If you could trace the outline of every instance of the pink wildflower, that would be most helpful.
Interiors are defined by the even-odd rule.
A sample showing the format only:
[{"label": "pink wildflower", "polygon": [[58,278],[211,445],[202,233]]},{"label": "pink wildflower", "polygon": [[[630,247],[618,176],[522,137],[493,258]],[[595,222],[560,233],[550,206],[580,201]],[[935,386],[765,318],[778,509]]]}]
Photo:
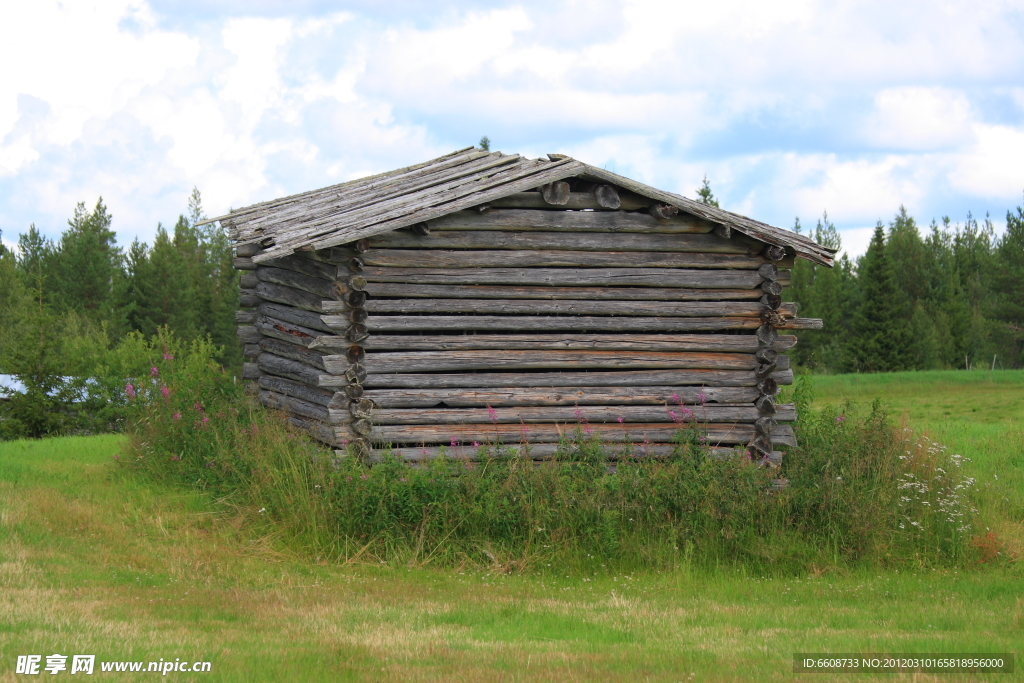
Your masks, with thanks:
[{"label": "pink wildflower", "polygon": [[473,441],[473,446],[474,448],[478,448],[480,445],[481,444],[477,441]]},{"label": "pink wildflower", "polygon": [[125,392],[128,397],[133,398],[137,395],[134,386],[130,383],[128,383],[125,388]]},{"label": "pink wildflower", "polygon": [[675,412],[669,409],[668,413],[671,418],[673,422],[677,423],[681,422],[681,417]]},{"label": "pink wildflower", "polygon": [[156,377],[159,375],[159,371],[157,367],[153,366],[152,368],[151,366],[150,372],[152,377]]},{"label": "pink wildflower", "polygon": [[574,414],[577,421],[581,421],[583,417],[583,415],[578,403],[574,403],[575,407]]},{"label": "pink wildflower", "polygon": [[168,399],[170,393],[169,388],[165,385],[161,387],[161,395],[162,395],[164,399]]},{"label": "pink wildflower", "polygon": [[402,477],[401,476],[400,481],[404,483],[408,480],[404,477]]},{"label": "pink wildflower", "polygon": [[368,478],[366,474],[364,474],[360,476],[361,481],[362,480],[366,480]]},{"label": "pink wildflower", "polygon": [[202,423],[203,424],[207,424],[205,423],[209,422],[209,417],[204,415],[204,416],[201,421]]},{"label": "pink wildflower", "polygon": [[347,448],[348,442],[347,438],[343,438],[341,443],[342,449]]},{"label": "pink wildflower", "polygon": [[199,412],[200,412],[204,411],[200,403],[196,402],[194,405],[194,409]]},{"label": "pink wildflower", "polygon": [[681,399],[678,393],[673,393],[671,396],[671,400],[677,404],[681,403]]},{"label": "pink wildflower", "polygon": [[181,418],[181,413],[176,411],[172,417],[173,421],[179,421]]},{"label": "pink wildflower", "polygon": [[487,409],[490,421],[494,424],[498,424],[498,416],[497,411],[488,404],[485,405]]},{"label": "pink wildflower", "polygon": [[617,419],[618,423],[622,424],[623,422],[624,424],[624,418],[621,416],[620,415]]},{"label": "pink wildflower", "polygon": [[688,420],[693,418],[693,414],[691,410],[684,406],[681,409],[683,418]]},{"label": "pink wildflower", "polygon": [[699,402],[700,402],[702,406],[706,404],[707,397],[703,391],[701,391],[698,395]]},{"label": "pink wildflower", "polygon": [[836,418],[836,423],[841,424],[845,421],[845,415],[841,415]]},{"label": "pink wildflower", "polygon": [[166,360],[174,360],[174,356],[168,352],[165,351],[163,354],[163,359]]}]

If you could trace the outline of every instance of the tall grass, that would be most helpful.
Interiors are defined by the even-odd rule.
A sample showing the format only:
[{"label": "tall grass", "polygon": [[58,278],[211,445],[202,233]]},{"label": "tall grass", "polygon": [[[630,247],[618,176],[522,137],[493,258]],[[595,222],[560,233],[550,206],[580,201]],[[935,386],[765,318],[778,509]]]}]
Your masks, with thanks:
[{"label": "tall grass", "polygon": [[[223,503],[248,511],[249,518],[320,561],[449,566],[489,566],[499,571],[568,570],[578,573],[676,567],[685,564],[742,565],[760,573],[862,565],[934,566],[965,563],[970,553],[974,510],[970,501],[972,481],[959,474],[959,460],[933,443],[916,439],[877,405],[863,412],[850,405],[814,413],[804,406],[798,429],[801,446],[788,451],[779,472],[738,453],[733,458],[715,458],[704,445],[699,423],[681,424],[675,450],[665,459],[624,455],[613,461],[609,450],[583,423],[564,441],[558,455],[537,465],[496,443],[481,446],[479,463],[458,456],[456,451],[416,468],[393,456],[372,467],[313,444],[287,426],[279,417],[258,407],[212,361],[212,349],[198,342],[187,349],[151,348],[153,366],[146,382],[128,389],[133,412],[122,463],[137,473],[208,491]],[[781,477],[789,482],[781,491],[772,485]]]}]

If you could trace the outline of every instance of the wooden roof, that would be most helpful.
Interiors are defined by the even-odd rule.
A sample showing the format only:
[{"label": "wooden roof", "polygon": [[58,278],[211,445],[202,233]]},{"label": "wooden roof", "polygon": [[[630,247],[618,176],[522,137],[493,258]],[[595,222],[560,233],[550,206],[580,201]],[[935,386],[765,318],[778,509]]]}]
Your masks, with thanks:
[{"label": "wooden roof", "polygon": [[257,263],[302,250],[328,248],[433,219],[560,180],[580,176],[618,186],[651,199],[678,207],[681,211],[724,226],[767,243],[787,247],[801,257],[831,267],[834,252],[801,235],[671,193],[657,189],[562,155],[553,155],[551,160],[530,159],[470,147],[414,166],[249,206],[207,221],[221,221],[227,228],[236,245],[258,243],[266,249],[253,258]]}]

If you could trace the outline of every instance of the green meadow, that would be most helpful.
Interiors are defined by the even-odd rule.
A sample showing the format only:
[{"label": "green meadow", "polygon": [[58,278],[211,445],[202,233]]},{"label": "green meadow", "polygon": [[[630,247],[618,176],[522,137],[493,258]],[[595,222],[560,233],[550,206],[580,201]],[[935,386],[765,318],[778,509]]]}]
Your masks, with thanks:
[{"label": "green meadow", "polygon": [[[1024,546],[1024,371],[907,373],[814,377],[815,405],[883,400],[912,427],[970,459],[966,469],[978,480],[977,497],[989,560],[956,569],[917,571],[846,570],[824,567],[799,575],[753,575],[741,569],[685,565],[667,572],[579,575],[552,569],[511,575],[473,566],[446,570],[355,561],[340,565],[318,563],[295,553],[255,512],[198,494],[147,483],[112,465],[122,440],[117,435],[0,443],[0,681],[35,679],[14,674],[17,655],[94,654],[100,661],[210,661],[209,674],[168,673],[169,679],[224,681],[783,681],[807,679],[791,671],[794,652],[1024,652],[1024,575],[1017,560]],[[853,680],[920,681],[1014,680],[1015,676],[859,674]],[[94,675],[111,680],[151,679],[154,675],[101,673]],[[820,673],[814,680],[849,680]]]}]

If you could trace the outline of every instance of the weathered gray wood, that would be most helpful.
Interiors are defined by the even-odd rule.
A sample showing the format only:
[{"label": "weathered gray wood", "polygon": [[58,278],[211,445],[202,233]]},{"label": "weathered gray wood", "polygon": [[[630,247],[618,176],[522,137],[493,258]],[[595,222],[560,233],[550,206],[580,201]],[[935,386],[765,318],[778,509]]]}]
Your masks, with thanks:
[{"label": "weathered gray wood", "polygon": [[[539,424],[458,425],[387,425],[375,426],[370,435],[370,440],[377,444],[412,444],[449,443],[453,439],[461,443],[496,441],[500,440],[511,443],[518,443],[524,440],[532,443],[557,442],[564,436],[572,435],[574,425]],[[620,425],[593,425],[592,430],[606,442],[621,443],[628,440],[636,444],[646,439],[653,442],[669,442],[675,437],[680,426],[670,423],[633,423]],[[709,445],[730,444],[746,444],[755,436],[753,424],[726,424],[710,423],[701,427],[701,431],[706,433]],[[783,444],[792,439],[792,429],[787,425],[779,428],[772,439],[775,444]]]},{"label": "weathered gray wood", "polygon": [[428,221],[432,230],[569,230],[595,232],[706,233],[712,230],[714,224],[686,214],[666,221],[659,221],[649,214],[605,211],[568,211],[496,209],[484,214],[473,211],[459,211]]},{"label": "weathered gray wood", "polygon": [[323,299],[319,296],[297,289],[264,281],[259,284],[256,289],[257,294],[264,300],[272,301],[307,310],[317,312],[323,312],[322,303]]},{"label": "weathered gray wood", "polygon": [[[566,203],[558,208],[568,210],[597,210],[620,209],[624,211],[646,210],[651,201],[639,195],[631,193],[619,193],[619,206],[607,206],[600,203],[595,192],[571,192]],[[552,206],[545,202],[540,192],[521,192],[490,201],[488,204],[491,210],[498,209],[552,209]],[[606,197],[605,202],[611,202]]]},{"label": "weathered gray wood", "polygon": [[[506,315],[531,314],[561,314],[586,315],[693,317],[756,317],[763,313],[764,307],[760,302],[739,302],[725,301],[703,302],[556,300],[490,299],[371,299],[365,303],[366,310],[374,314],[407,313],[483,313]],[[781,310],[782,314],[795,315],[795,305],[787,303]]]},{"label": "weathered gray wood", "polygon": [[244,344],[251,344],[258,343],[262,337],[259,331],[255,326],[249,325],[242,325],[237,327],[237,336],[240,342]]},{"label": "weathered gray wood", "polygon": [[377,409],[373,411],[373,423],[379,425],[515,424],[576,423],[627,425],[631,423],[670,423],[685,426],[692,421],[702,424],[708,422],[752,423],[757,430],[778,427],[776,420],[792,421],[797,417],[792,404],[780,406],[775,418],[765,418],[751,405],[744,406],[712,405],[681,406],[670,404],[659,406],[547,406],[458,409],[450,408],[418,409]]},{"label": "weathered gray wood", "polygon": [[254,272],[247,271],[242,273],[239,279],[239,285],[242,290],[254,289],[258,284],[260,280],[259,279]]},{"label": "weathered gray wood", "polygon": [[558,267],[619,268],[648,268],[755,269],[764,263],[763,258],[732,254],[671,252],[536,250],[483,251],[380,249],[367,252],[364,256],[368,269],[375,267],[410,268],[448,268],[455,269],[493,267],[549,268]]},{"label": "weathered gray wood", "polygon": [[775,375],[764,378],[757,381],[756,386],[764,395],[774,396],[778,393],[780,384],[792,384],[792,372],[789,372],[787,379],[789,381],[783,381],[783,375],[786,373],[776,373]]},{"label": "weathered gray wood", "polygon": [[655,202],[648,207],[648,213],[660,221],[667,221],[679,215],[679,208],[670,204],[663,204]]},{"label": "weathered gray wood", "polygon": [[308,349],[303,346],[273,338],[263,337],[259,342],[261,348],[265,351],[281,357],[287,358],[321,370],[326,370],[324,360],[324,354],[316,350]]},{"label": "weathered gray wood", "polygon": [[[460,444],[454,447],[448,445],[436,447],[409,446],[390,449],[372,449],[367,458],[367,464],[379,464],[392,457],[408,463],[419,463],[438,459],[442,457],[463,461],[480,462],[479,448],[469,444]],[[610,461],[614,462],[652,458],[663,458],[671,455],[678,446],[670,443],[641,443],[632,445],[628,452],[625,445],[606,445],[606,450]],[[542,444],[528,444],[525,448],[518,444],[508,444],[503,446],[503,450],[509,451],[512,457],[528,458],[536,464],[555,457],[564,446],[556,443]],[[743,450],[736,447],[714,447],[709,449],[712,457],[722,459],[748,456]],[[784,454],[780,451],[773,451],[770,457],[772,464],[780,463]]]},{"label": "weathered gray wood", "polygon": [[243,350],[242,354],[243,358],[250,359],[255,359],[262,351],[258,345],[254,343],[247,343],[243,345]]},{"label": "weathered gray wood", "polygon": [[761,393],[754,387],[714,387],[645,386],[641,387],[572,387],[538,388],[507,387],[503,388],[413,389],[373,389],[364,391],[361,395],[381,408],[430,408],[444,405],[452,408],[520,406],[655,405],[682,403],[689,404],[709,403],[750,403],[757,400]]},{"label": "weathered gray wood", "polygon": [[[492,371],[550,369],[581,369],[585,368],[615,370],[638,369],[701,369],[748,370],[761,368],[753,354],[661,351],[557,350],[465,350],[381,352],[371,354],[365,362],[368,375],[402,372],[438,372],[480,370]],[[352,362],[347,355],[330,355],[322,357],[326,369],[335,375]],[[785,360],[788,366],[788,356],[781,356]]]},{"label": "weathered gray wood", "polygon": [[803,318],[792,318],[786,320],[777,327],[780,329],[823,329],[823,319]]},{"label": "weathered gray wood", "polygon": [[[503,316],[484,315],[448,316],[386,316],[379,315],[368,318],[366,325],[371,334],[390,331],[433,330],[495,330],[540,331],[567,330],[639,332],[646,331],[684,331],[739,329],[754,329],[760,325],[760,319],[752,317],[695,317],[691,318],[675,317],[603,317]],[[329,325],[340,326],[348,321],[338,316],[322,316]]]},{"label": "weathered gray wood", "polygon": [[[725,334],[648,334],[638,335],[560,334],[475,334],[471,335],[375,335],[366,339],[365,348],[374,351],[399,350],[403,349],[429,351],[479,349],[566,349],[712,351],[736,353],[754,353],[761,347],[755,335]],[[340,337],[319,337],[311,346],[315,347],[344,348],[348,346],[347,340]],[[779,336],[771,348],[777,351],[785,351],[796,345],[796,337],[791,335]]]},{"label": "weathered gray wood", "polygon": [[258,381],[260,387],[266,390],[300,399],[307,402],[328,408],[334,398],[335,392],[303,383],[270,375],[262,375]]},{"label": "weathered gray wood", "polygon": [[786,251],[785,248],[777,245],[766,245],[764,248],[763,255],[771,261],[780,261],[784,259],[786,255]]},{"label": "weathered gray wood", "polygon": [[756,331],[755,336],[761,344],[765,346],[771,346],[775,343],[779,336],[775,328],[770,325],[761,325]]},{"label": "weathered gray wood", "polygon": [[716,225],[713,230],[713,234],[719,238],[728,240],[732,238],[733,234],[730,226],[726,225]]},{"label": "weathered gray wood", "polygon": [[310,293],[321,299],[341,299],[343,295],[347,293],[347,289],[338,287],[337,283],[319,278],[306,275],[292,270],[261,266],[256,269],[256,276],[262,281],[282,285]]},{"label": "weathered gray wood", "polygon": [[320,332],[316,330],[266,316],[260,316],[255,322],[255,327],[265,336],[271,337],[306,347],[312,347],[314,341],[320,336]]},{"label": "weathered gray wood", "polygon": [[255,262],[253,261],[251,257],[235,257],[233,260],[233,267],[237,270],[248,270],[250,271],[255,270],[256,266]]},{"label": "weathered gray wood", "polygon": [[260,369],[257,363],[247,363],[243,363],[241,378],[244,380],[256,380],[260,375]]},{"label": "weathered gray wood", "polygon": [[[755,256],[764,244],[742,236],[727,241],[712,234],[687,234],[625,233],[619,234],[580,232],[512,232],[490,231],[434,231],[428,236],[419,236],[403,231],[395,231],[370,238],[371,250],[363,256],[367,265],[375,265],[369,258],[383,249],[506,250],[532,250],[604,251],[619,252],[633,251],[652,252],[682,252]],[[757,257],[755,268],[767,261],[762,257]]]},{"label": "weathered gray wood", "polygon": [[758,362],[767,364],[779,362],[779,355],[774,349],[766,347],[761,347],[756,350],[755,357]]},{"label": "weathered gray wood", "polygon": [[255,294],[255,290],[246,290],[239,293],[238,305],[243,308],[256,308],[262,300],[259,296]]},{"label": "weathered gray wood", "polygon": [[[260,370],[266,373],[290,379],[313,386],[325,386],[319,383],[323,371],[301,362],[281,357],[271,353],[265,352],[256,358]],[[337,387],[343,387],[349,383],[340,377],[330,386]]]},{"label": "weathered gray wood", "polygon": [[367,267],[362,276],[369,282],[394,282],[457,285],[537,285],[593,287],[598,286],[620,286],[737,289],[751,289],[759,285],[762,280],[755,270],[723,270],[640,268],[470,268],[411,268]]},{"label": "weathered gray wood", "polygon": [[258,314],[254,311],[250,310],[237,310],[235,313],[235,321],[239,324],[253,324]]},{"label": "weathered gray wood", "polygon": [[777,404],[773,395],[759,395],[754,401],[755,407],[762,413],[768,415],[775,415]]},{"label": "weathered gray wood", "polygon": [[257,308],[257,312],[268,317],[295,324],[304,327],[322,331],[330,334],[334,331],[322,321],[320,315],[286,305],[267,302],[261,302]]},{"label": "weathered gray wood", "polygon": [[236,256],[241,257],[251,257],[261,252],[262,248],[257,244],[243,244],[236,247],[235,252]]},{"label": "weathered gray wood", "polygon": [[541,196],[546,203],[553,205],[561,206],[566,204],[569,198],[570,192],[570,188],[569,184],[563,181],[556,181],[542,186],[539,189]]},{"label": "weathered gray wood", "polygon": [[778,277],[778,267],[773,263],[765,263],[758,268],[758,273],[765,281],[777,281]]},{"label": "weathered gray wood", "polygon": [[335,431],[340,428],[324,424],[320,421],[292,415],[287,416],[288,423],[295,427],[300,429],[314,439],[330,446],[335,447],[340,446],[342,441],[335,436]]},{"label": "weathered gray wood", "polygon": [[[365,381],[359,382],[369,389],[382,388],[412,388],[416,389],[474,387],[576,387],[580,386],[631,387],[690,385],[717,387],[740,387],[765,386],[769,383],[775,388],[774,392],[762,389],[762,393],[776,393],[779,384],[792,384],[794,373],[790,370],[777,372],[770,378],[758,380],[752,371],[712,370],[695,369],[691,370],[646,370],[632,371],[511,373],[499,372],[451,374],[383,374],[367,375]],[[320,377],[320,387],[344,386],[348,383],[332,383],[333,374]]]},{"label": "weathered gray wood", "polygon": [[[408,284],[384,282],[370,282],[365,291],[374,297],[427,298],[472,298],[574,300],[692,301],[715,300],[758,300],[762,295],[761,289],[713,289],[601,287],[530,287],[475,285]],[[325,312],[334,312],[333,303],[325,306]],[[351,297],[362,292],[352,292],[348,302],[352,303]],[[365,303],[365,296],[360,303]]]},{"label": "weathered gray wood", "polygon": [[622,206],[622,202],[619,194],[617,190],[614,186],[606,184],[600,184],[593,187],[593,193],[596,203],[602,208],[616,210]]},{"label": "weathered gray wood", "polygon": [[328,408],[282,394],[278,394],[264,389],[259,392],[259,400],[266,407],[326,423],[329,421]]},{"label": "weathered gray wood", "polygon": [[[772,310],[779,310],[782,305],[782,300],[781,296],[768,294],[764,294],[759,300],[762,305]],[[792,315],[795,315],[795,308]]]},{"label": "weathered gray wood", "polygon": [[349,267],[322,260],[314,255],[318,252],[301,252],[294,255],[279,257],[259,265],[294,271],[310,277],[331,282],[342,280],[350,274]]},{"label": "weathered gray wood", "polygon": [[777,281],[766,281],[761,284],[760,288],[763,293],[769,295],[781,295],[783,288],[782,284]]}]

